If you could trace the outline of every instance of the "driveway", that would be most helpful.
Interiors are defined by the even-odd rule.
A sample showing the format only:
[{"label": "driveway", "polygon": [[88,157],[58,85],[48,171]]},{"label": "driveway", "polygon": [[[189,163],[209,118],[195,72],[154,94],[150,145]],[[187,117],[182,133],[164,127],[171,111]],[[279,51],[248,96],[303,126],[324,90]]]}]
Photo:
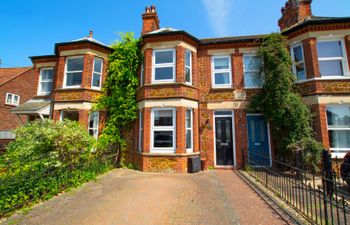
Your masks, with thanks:
[{"label": "driveway", "polygon": [[62,194],[48,201],[36,206],[29,213],[15,215],[0,224],[33,224],[82,225],[99,224],[104,225],[137,224],[179,224],[183,225],[208,224],[218,225],[223,224],[288,224],[246,184],[238,177],[234,171],[214,171],[183,175],[173,174],[161,174],[145,173],[124,169],[118,169],[110,172],[96,180],[70,192]]}]

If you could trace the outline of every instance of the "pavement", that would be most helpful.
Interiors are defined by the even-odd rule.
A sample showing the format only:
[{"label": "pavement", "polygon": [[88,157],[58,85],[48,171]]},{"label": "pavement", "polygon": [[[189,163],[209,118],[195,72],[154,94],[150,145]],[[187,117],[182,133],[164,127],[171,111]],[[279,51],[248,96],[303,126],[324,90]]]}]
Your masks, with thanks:
[{"label": "pavement", "polygon": [[194,225],[259,224],[263,225],[290,224],[287,220],[265,201],[232,170],[217,170],[192,174],[166,174],[146,173],[125,169],[116,169],[100,177],[95,181],[90,182],[78,188],[55,197],[32,208],[29,212],[16,214],[0,223],[0,224],[53,225],[144,225],[153,224],[170,225]]}]

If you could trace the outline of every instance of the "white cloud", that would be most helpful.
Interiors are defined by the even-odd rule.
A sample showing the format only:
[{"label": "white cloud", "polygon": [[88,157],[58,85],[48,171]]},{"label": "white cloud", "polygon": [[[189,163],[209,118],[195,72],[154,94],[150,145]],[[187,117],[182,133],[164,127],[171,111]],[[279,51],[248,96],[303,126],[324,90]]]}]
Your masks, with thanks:
[{"label": "white cloud", "polygon": [[231,21],[230,14],[234,13],[233,8],[233,7],[235,0],[202,0],[203,3],[206,9],[209,23],[215,35],[220,36],[225,36],[232,35],[231,31],[233,30],[232,24]]}]

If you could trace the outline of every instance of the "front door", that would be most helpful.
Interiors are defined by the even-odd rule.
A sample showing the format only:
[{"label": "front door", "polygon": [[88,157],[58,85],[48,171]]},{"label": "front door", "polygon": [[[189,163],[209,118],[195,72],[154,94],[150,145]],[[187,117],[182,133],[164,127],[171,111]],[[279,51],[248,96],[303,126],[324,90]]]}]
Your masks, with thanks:
[{"label": "front door", "polygon": [[258,166],[270,166],[270,150],[268,136],[268,129],[267,124],[262,115],[247,115],[248,133],[248,154],[249,160],[251,165]]},{"label": "front door", "polygon": [[234,165],[233,150],[232,126],[232,117],[216,117],[215,120],[215,124],[216,146],[216,165],[219,166],[230,166]]}]

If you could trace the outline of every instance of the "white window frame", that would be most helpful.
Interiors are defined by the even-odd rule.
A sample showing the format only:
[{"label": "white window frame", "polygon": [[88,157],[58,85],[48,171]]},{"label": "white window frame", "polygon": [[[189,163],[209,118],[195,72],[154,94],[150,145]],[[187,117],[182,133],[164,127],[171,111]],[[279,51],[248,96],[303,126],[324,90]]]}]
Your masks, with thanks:
[{"label": "white window frame", "polygon": [[143,113],[141,108],[139,111],[139,137],[138,148],[138,152],[142,152],[142,148],[143,132]]},{"label": "white window frame", "polygon": [[[92,89],[101,90],[102,83],[102,79],[103,67],[104,59],[100,57],[96,57],[95,55],[93,63],[92,75],[91,80],[91,87]],[[101,72],[96,72],[94,71],[95,67],[95,59],[97,59],[97,58],[102,60],[101,67]],[[99,87],[93,86],[93,81],[94,75],[95,73],[99,75],[100,75],[100,80]]]},{"label": "white window frame", "polygon": [[[335,107],[333,108],[340,107],[349,107],[350,105],[346,104],[337,105],[331,104],[327,104],[326,107],[325,114],[327,127],[327,133],[328,139],[329,141],[329,133],[328,131],[333,130],[350,130],[350,128],[330,128],[328,124],[327,108],[330,107]],[[348,151],[350,151],[350,148],[332,148],[330,147],[331,153],[332,151],[331,157],[334,158],[343,158]],[[330,142],[329,145],[330,146]]]},{"label": "white window frame", "polygon": [[[232,88],[232,69],[231,60],[231,56],[227,55],[222,55],[218,56],[212,56],[211,59],[211,71],[212,77],[211,75],[212,81],[212,87],[215,88]],[[215,74],[218,73],[226,73],[228,72],[229,74],[229,83],[227,84],[215,84]],[[227,69],[215,69],[215,67],[214,63],[215,59],[219,59],[220,58],[225,58],[229,59],[229,68]]]},{"label": "white window frame", "polygon": [[[318,62],[323,61],[330,61],[341,60],[342,64],[343,75],[336,75],[334,76],[330,75],[326,75],[324,76],[320,75],[322,79],[323,77],[324,79],[331,78],[336,78],[340,79],[349,77],[350,76],[348,66],[347,53],[345,47],[344,37],[342,38],[325,38],[319,37],[321,38],[317,38],[316,49],[317,47],[317,43],[322,42],[335,42],[339,41],[341,44],[341,48],[343,56],[344,57],[336,57],[320,58],[318,55]],[[320,72],[320,67],[319,70]]]},{"label": "white window frame", "polygon": [[[99,119],[100,115],[99,111],[93,111],[89,114],[88,121],[88,132],[90,135],[90,130],[94,131],[97,130],[96,135],[95,132],[93,136],[97,141],[99,134]],[[92,113],[97,113],[97,128],[91,127],[90,126],[90,122],[91,114],[94,114]]]},{"label": "white window frame", "polygon": [[[186,50],[185,53],[185,57],[184,64],[185,72],[184,70],[185,74],[185,83],[192,85],[192,52],[190,50]],[[189,82],[187,81],[186,80],[186,69],[189,69],[190,73],[190,80]],[[189,66],[186,65],[186,54],[190,53],[188,54],[190,54],[190,59]]]},{"label": "white window frame", "polygon": [[[50,92],[42,92],[41,85],[42,82],[46,82],[47,83],[51,82],[51,87],[53,88],[54,71],[54,68],[52,67],[47,67],[45,68],[41,68],[40,71],[39,77],[38,90],[37,95],[41,96],[50,95],[52,91]],[[43,81],[42,78],[42,72],[45,70],[52,70],[53,72],[53,76],[51,80],[47,80]]]},{"label": "white window frame", "polygon": [[[262,82],[262,85],[260,86],[247,86],[245,80],[245,73],[260,73],[259,75],[263,76],[264,75],[262,71],[263,70],[246,70],[245,64],[244,63],[244,59],[247,57],[257,57],[257,54],[255,53],[246,53],[248,54],[243,54],[243,75],[244,85],[244,89],[253,89],[262,88],[264,83],[264,79]],[[263,61],[262,62],[263,64]]]},{"label": "white window frame", "polygon": [[[65,64],[64,79],[63,88],[68,88],[66,89],[73,88],[79,88],[82,86],[80,85],[68,86],[66,85],[67,81],[67,72],[68,66],[67,62],[68,64],[68,59],[78,58],[82,58],[84,63],[84,56],[82,55],[78,55],[80,56],[71,56],[66,58]],[[82,74],[82,81],[83,79],[83,73],[85,65],[83,66],[83,70],[79,71],[81,70],[75,71],[68,71],[71,73],[77,72],[81,72]]]},{"label": "white window frame", "polygon": [[[6,94],[5,103],[7,105],[18,106],[20,102],[20,96],[12,93],[7,92]],[[9,97],[9,95],[13,95],[11,97],[11,102],[9,103],[8,104],[7,100]],[[14,99],[16,95],[18,98],[18,99],[17,103],[14,103]]]},{"label": "white window frame", "polygon": [[[151,111],[151,151],[149,152],[154,153],[165,153],[174,154],[176,151],[176,109],[174,108],[153,108]],[[154,147],[154,132],[157,131],[172,131],[173,133],[173,147],[167,148]],[[155,116],[154,115],[155,111],[163,111],[166,110],[170,110],[172,111],[173,119],[173,126],[154,126],[154,120]]]},{"label": "white window frame", "polygon": [[140,82],[139,86],[142,87],[144,84],[144,62],[142,62],[141,65],[140,71],[141,69],[140,74]]},{"label": "white window frame", "polygon": [[[302,43],[299,43],[295,44],[290,47],[290,51],[292,60],[292,69],[293,73],[298,81],[305,80],[307,79],[307,74],[305,60],[304,51]],[[299,62],[295,62],[294,52],[294,48],[298,48],[296,47],[301,47],[302,59],[303,60]],[[305,79],[299,79],[299,77],[297,75],[297,68],[296,70],[297,65],[301,65],[299,64],[304,64],[304,69]]]},{"label": "white window frame", "polygon": [[[185,117],[185,130],[186,130],[185,134],[185,138],[186,152],[189,153],[193,153],[193,143],[194,145],[193,140],[193,109],[190,108],[186,110]],[[191,132],[191,147],[189,148],[187,148],[187,130],[190,130]],[[187,117],[187,111],[190,111],[190,127],[187,127],[186,123]]]},{"label": "white window frame", "polygon": [[[171,83],[175,82],[176,78],[176,50],[173,48],[169,48],[171,49],[153,49],[152,54],[152,83]],[[156,68],[162,68],[165,67],[172,67],[173,69],[173,75],[172,79],[168,79],[158,80],[155,79],[155,72]],[[168,63],[156,64],[155,61],[155,56],[157,52],[164,52],[167,51],[172,51],[173,55],[173,61],[172,63]]]}]

